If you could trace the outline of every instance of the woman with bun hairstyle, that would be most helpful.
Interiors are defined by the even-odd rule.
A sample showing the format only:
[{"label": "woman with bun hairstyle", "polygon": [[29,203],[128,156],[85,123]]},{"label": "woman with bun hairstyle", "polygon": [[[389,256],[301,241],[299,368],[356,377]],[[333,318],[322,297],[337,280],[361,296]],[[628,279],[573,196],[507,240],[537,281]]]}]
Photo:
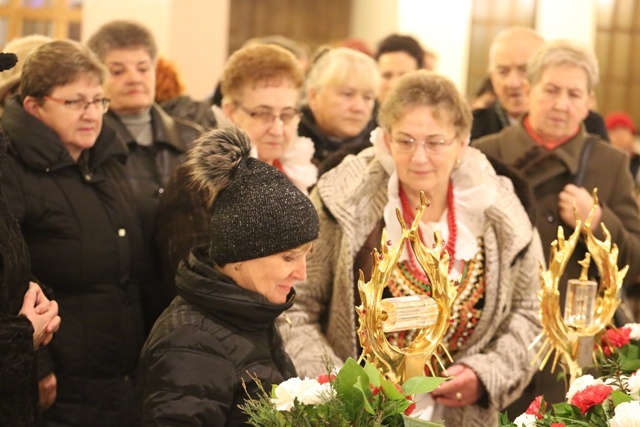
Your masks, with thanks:
[{"label": "woman with bun hairstyle", "polygon": [[250,395],[257,398],[259,390],[254,378],[258,378],[265,389],[297,375],[293,365],[284,351],[281,338],[275,326],[275,319],[293,304],[294,284],[306,278],[306,257],[319,231],[318,217],[310,199],[278,169],[250,156],[250,141],[244,132],[232,127],[224,127],[202,135],[185,160],[190,163],[192,186],[213,188],[210,244],[193,248],[188,258],[180,265],[176,277],[177,296],[155,324],[143,349],[141,359],[141,394],[144,426],[167,425],[196,426],[244,426],[248,417],[237,407]]}]

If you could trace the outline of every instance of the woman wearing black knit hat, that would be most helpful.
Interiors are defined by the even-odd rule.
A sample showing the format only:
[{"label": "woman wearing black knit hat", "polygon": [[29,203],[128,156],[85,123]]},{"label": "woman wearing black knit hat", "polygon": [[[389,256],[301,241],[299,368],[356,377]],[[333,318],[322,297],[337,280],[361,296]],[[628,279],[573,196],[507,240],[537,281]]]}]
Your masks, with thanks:
[{"label": "woman wearing black knit hat", "polygon": [[283,349],[281,338],[275,326],[275,319],[292,305],[294,283],[306,279],[306,256],[318,235],[319,223],[315,209],[308,198],[279,170],[257,159],[249,157],[250,143],[246,134],[236,128],[224,127],[203,135],[188,155],[193,185],[216,189],[212,196],[211,240],[209,245],[193,248],[187,260],[180,265],[176,276],[177,296],[155,324],[142,352],[141,363],[141,384],[143,425],[168,425],[173,422],[183,425],[229,426],[244,425],[247,416],[237,407],[247,398],[243,385],[251,396],[258,396],[258,388],[253,378],[259,378],[265,389],[296,375],[294,367]]}]

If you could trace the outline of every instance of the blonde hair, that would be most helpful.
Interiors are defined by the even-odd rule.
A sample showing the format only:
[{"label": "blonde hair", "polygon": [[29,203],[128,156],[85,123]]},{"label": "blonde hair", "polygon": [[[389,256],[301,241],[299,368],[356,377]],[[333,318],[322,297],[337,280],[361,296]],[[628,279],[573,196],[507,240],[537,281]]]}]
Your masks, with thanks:
[{"label": "blonde hair", "polygon": [[325,50],[315,55],[315,59],[306,79],[305,86],[306,91],[313,90],[317,90],[329,85],[338,85],[344,83],[349,79],[355,77],[362,87],[368,87],[377,94],[379,87],[381,78],[374,59],[361,52],[347,48],[334,48],[336,49]]},{"label": "blonde hair", "polygon": [[434,118],[439,119],[444,112],[450,115],[458,137],[467,137],[470,133],[472,122],[472,114],[468,103],[457,89],[452,81],[445,77],[428,70],[418,70],[407,73],[400,78],[380,107],[378,121],[381,126],[388,130],[411,109],[418,107],[432,107]]}]

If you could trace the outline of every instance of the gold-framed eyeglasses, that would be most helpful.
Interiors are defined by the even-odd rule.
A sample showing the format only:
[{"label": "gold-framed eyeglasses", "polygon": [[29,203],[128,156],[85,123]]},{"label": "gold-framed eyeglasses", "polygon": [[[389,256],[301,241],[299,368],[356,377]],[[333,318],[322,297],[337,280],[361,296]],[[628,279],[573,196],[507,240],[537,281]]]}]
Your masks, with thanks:
[{"label": "gold-framed eyeglasses", "polygon": [[297,121],[300,117],[301,113],[295,108],[286,108],[281,111],[280,114],[275,114],[272,109],[264,108],[260,108],[253,110],[247,108],[238,103],[234,104],[242,111],[258,122],[264,125],[272,125],[276,120],[280,120],[283,125],[288,125]]},{"label": "gold-framed eyeglasses", "polygon": [[427,153],[434,154],[442,153],[448,151],[457,137],[455,136],[448,140],[441,138],[430,138],[420,141],[407,136],[399,136],[392,139],[390,139],[398,152],[407,154],[415,152],[415,151],[418,146],[422,146]]},{"label": "gold-framed eyeglasses", "polygon": [[50,96],[44,96],[43,99],[50,100],[64,106],[66,108],[73,111],[85,111],[92,105],[96,107],[103,114],[107,112],[109,107],[110,99],[106,98],[99,98],[92,101],[87,101],[81,98],[79,99],[71,99],[71,100],[52,97]]}]

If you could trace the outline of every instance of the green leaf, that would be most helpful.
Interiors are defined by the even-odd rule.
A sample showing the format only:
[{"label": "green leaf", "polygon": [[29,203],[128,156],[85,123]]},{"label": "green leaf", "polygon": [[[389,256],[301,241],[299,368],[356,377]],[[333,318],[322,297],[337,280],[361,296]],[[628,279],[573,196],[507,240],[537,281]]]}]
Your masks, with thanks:
[{"label": "green leaf", "polygon": [[350,420],[355,420],[365,409],[365,402],[369,402],[373,397],[372,393],[369,387],[369,379],[364,369],[353,359],[349,357],[337,375],[334,384],[337,396],[343,403],[347,414]]},{"label": "green leaf", "polygon": [[406,400],[405,396],[399,391],[393,383],[381,377],[381,389],[384,394],[388,399],[393,400]]},{"label": "green leaf", "polygon": [[561,403],[557,403],[552,405],[553,411],[557,416],[566,417],[573,417],[580,414],[579,409],[575,406],[568,403],[563,402]]},{"label": "green leaf", "polygon": [[513,427],[515,424],[510,421],[507,413],[506,412],[504,413],[500,413],[499,416],[499,427]]},{"label": "green leaf", "polygon": [[[365,411],[372,415],[375,415],[375,411],[367,397],[366,391],[362,389],[363,384],[362,386],[361,382],[356,382],[356,383],[353,388],[353,390],[358,390],[361,394],[364,407]],[[365,386],[367,391],[371,394],[368,384]]]},{"label": "green leaf", "polygon": [[428,393],[434,390],[442,383],[448,379],[443,377],[431,377],[420,376],[416,377],[413,377],[407,380],[402,386],[402,390],[405,395],[414,395],[419,394]]},{"label": "green leaf", "polygon": [[382,376],[376,367],[372,364],[368,362],[364,365],[364,369],[367,375],[372,386],[376,387],[380,387],[380,380]]},{"label": "green leaf", "polygon": [[629,344],[617,350],[620,356],[621,362],[621,368],[623,372],[629,373],[637,371],[640,367],[640,349],[637,345]]},{"label": "green leaf", "polygon": [[611,397],[614,407],[619,405],[620,403],[633,401],[633,398],[629,395],[619,390],[616,390],[612,392]]}]

